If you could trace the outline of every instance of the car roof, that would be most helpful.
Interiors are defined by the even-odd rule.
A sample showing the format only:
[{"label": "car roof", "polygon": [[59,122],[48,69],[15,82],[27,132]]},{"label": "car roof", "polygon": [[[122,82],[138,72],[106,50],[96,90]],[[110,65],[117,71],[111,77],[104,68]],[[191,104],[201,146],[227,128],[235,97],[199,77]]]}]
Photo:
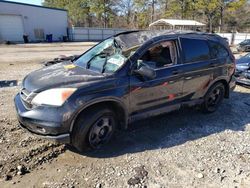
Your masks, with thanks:
[{"label": "car roof", "polygon": [[190,37],[200,38],[204,38],[208,39],[209,38],[212,40],[221,41],[222,38],[219,35],[206,33],[202,32],[198,32],[186,30],[135,30],[131,31],[128,31],[120,33],[114,36],[115,38],[122,47],[124,49],[126,49],[131,48],[135,46],[139,46],[154,38],[161,36],[168,35],[168,36],[175,35],[187,35]]}]

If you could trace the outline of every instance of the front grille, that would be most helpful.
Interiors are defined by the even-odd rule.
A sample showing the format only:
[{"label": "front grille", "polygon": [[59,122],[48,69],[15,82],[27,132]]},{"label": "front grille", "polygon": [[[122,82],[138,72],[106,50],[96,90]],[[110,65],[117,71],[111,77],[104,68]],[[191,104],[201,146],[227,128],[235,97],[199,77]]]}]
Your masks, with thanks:
[{"label": "front grille", "polygon": [[31,109],[32,107],[31,101],[32,101],[36,94],[37,93],[33,93],[24,88],[22,88],[20,92],[20,94],[22,101],[24,105],[27,109]]}]

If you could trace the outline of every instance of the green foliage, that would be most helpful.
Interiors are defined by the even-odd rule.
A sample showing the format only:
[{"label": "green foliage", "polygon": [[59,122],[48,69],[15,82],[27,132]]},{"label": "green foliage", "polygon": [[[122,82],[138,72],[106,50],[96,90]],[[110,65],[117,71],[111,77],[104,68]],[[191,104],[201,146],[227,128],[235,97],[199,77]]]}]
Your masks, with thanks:
[{"label": "green foliage", "polygon": [[207,23],[208,28],[211,32],[215,28],[224,26],[226,28],[236,27],[243,28],[243,25],[249,25],[250,19],[244,18],[249,11],[250,10],[249,5],[247,0],[45,0],[44,3],[45,6],[61,8],[67,9],[69,14],[69,19],[72,24],[76,26],[95,27],[116,27],[139,28],[147,28],[149,24],[157,19],[163,18],[186,19],[194,19],[202,22]]},{"label": "green foliage", "polygon": [[85,26],[87,25],[86,23],[90,24],[88,18],[89,20],[90,15],[90,11],[89,0],[45,0],[44,3],[45,6],[61,8],[68,10],[70,20],[72,23],[72,24],[77,26],[84,25],[85,22]]}]

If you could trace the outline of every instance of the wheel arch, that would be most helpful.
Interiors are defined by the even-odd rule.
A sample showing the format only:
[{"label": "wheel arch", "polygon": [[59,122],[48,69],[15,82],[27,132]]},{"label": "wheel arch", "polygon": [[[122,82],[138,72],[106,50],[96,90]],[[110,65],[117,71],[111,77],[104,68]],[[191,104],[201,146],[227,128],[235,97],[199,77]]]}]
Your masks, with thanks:
[{"label": "wheel arch", "polygon": [[127,129],[128,125],[128,112],[124,103],[117,99],[113,99],[113,98],[111,99],[100,99],[90,102],[79,109],[74,116],[73,120],[71,122],[70,128],[70,132],[72,132],[73,128],[75,123],[82,113],[83,113],[88,110],[90,110],[97,107],[108,107],[112,109],[115,113],[117,116],[119,120],[119,124],[118,128],[121,129]]},{"label": "wheel arch", "polygon": [[212,86],[218,83],[222,83],[224,85],[225,89],[225,93],[224,98],[229,98],[229,96],[230,90],[229,85],[226,79],[220,79],[218,80],[217,80],[211,84],[206,93],[207,93]]}]

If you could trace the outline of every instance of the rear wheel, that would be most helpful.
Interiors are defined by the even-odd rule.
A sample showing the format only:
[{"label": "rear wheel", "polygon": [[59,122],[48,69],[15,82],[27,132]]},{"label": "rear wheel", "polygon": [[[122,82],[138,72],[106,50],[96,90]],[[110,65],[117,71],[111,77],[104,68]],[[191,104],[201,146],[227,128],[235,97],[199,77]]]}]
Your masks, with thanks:
[{"label": "rear wheel", "polygon": [[91,149],[98,149],[103,145],[107,143],[112,137],[116,128],[117,124],[117,121],[115,117],[115,114],[111,109],[104,107],[100,108],[94,108],[85,112],[82,113],[75,124],[72,134],[72,144],[78,151],[82,152]]},{"label": "rear wheel", "polygon": [[223,100],[225,93],[225,88],[223,84],[221,83],[216,83],[210,88],[205,96],[204,101],[202,105],[202,110],[207,113],[210,113],[215,112]]}]

